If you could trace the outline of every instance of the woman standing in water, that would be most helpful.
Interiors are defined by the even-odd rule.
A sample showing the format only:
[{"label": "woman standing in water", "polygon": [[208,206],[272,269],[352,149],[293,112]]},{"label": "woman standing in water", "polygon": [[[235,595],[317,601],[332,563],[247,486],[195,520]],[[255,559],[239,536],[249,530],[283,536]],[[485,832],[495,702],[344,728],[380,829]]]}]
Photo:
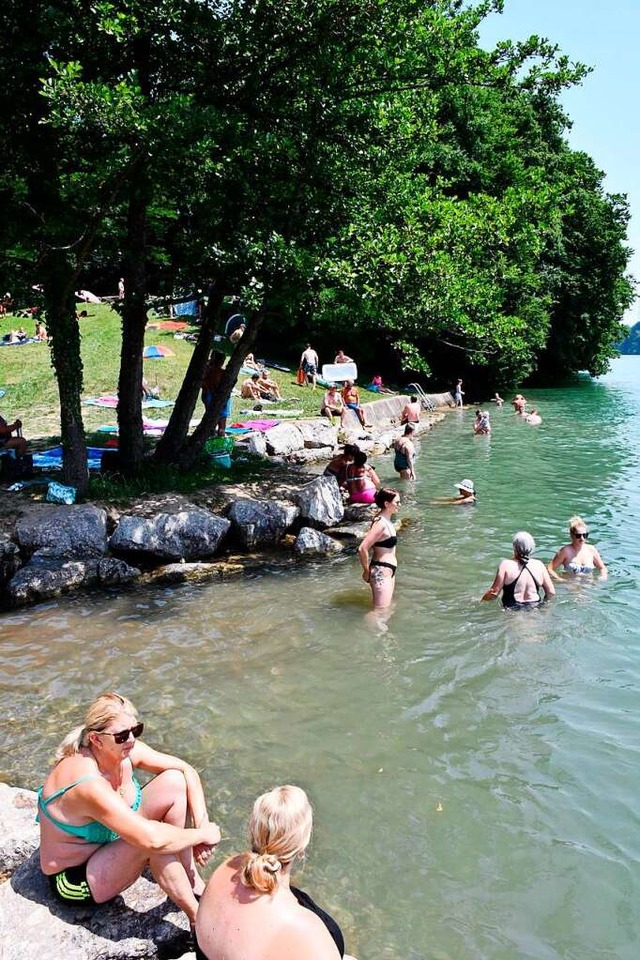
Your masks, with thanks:
[{"label": "woman standing in water", "polygon": [[493,583],[483,596],[481,600],[492,600],[502,592],[502,603],[504,607],[519,609],[531,609],[541,601],[540,593],[542,589],[545,599],[555,594],[555,589],[543,561],[531,557],[535,547],[534,538],[527,531],[520,531],[514,535],[512,543],[513,547],[513,559],[503,559],[500,563]]},{"label": "woman standing in water", "polygon": [[587,525],[581,517],[575,515],[569,522],[569,531],[571,539],[571,543],[560,548],[548,565],[549,572],[556,581],[562,578],[555,572],[561,564],[567,572],[574,574],[594,573],[595,568],[599,570],[602,579],[607,579],[608,571],[598,551],[594,546],[587,543],[589,532]]},{"label": "woman standing in water", "polygon": [[[376,492],[374,501],[380,512],[372,523],[370,531],[363,540],[358,551],[363,570],[363,578],[371,587],[374,608],[388,607],[391,603],[394,593],[397,564],[396,556],[397,534],[392,520],[400,504],[400,496],[396,490],[382,488]],[[372,558],[368,559],[371,552]]]}]

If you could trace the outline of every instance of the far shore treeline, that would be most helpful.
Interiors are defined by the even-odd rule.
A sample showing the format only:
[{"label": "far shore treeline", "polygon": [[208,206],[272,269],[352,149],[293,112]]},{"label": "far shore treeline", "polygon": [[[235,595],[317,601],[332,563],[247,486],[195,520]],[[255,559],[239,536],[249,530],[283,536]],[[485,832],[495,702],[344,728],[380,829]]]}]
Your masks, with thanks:
[{"label": "far shore treeline", "polygon": [[364,366],[391,377],[449,384],[456,377],[493,392],[534,377],[551,382],[579,370],[603,373],[622,338],[620,320],[633,295],[626,242],[627,201],[604,191],[602,174],[587,154],[570,149],[560,93],[583,80],[588,68],[570,62],[553,43],[536,37],[483,51],[477,28],[487,14],[502,9],[501,0],[466,3],[458,0],[104,0],[91,4],[79,0],[4,0],[0,50],[2,163],[0,167],[2,214],[0,281],[16,300],[30,300],[33,285],[40,284],[59,393],[66,479],[83,492],[88,488],[82,413],[82,367],[74,291],[83,288],[116,295],[119,276],[125,278],[118,419],[123,470],[133,476],[144,466],[140,383],[146,314],[151,295],[173,296],[200,287],[208,292],[201,330],[166,433],[153,454],[157,461],[190,467],[215,426],[223,394],[190,437],[188,431],[215,330],[231,296],[250,322],[228,363],[222,392],[230,390],[245,355],[261,343],[273,343],[287,360],[309,339],[327,353],[341,346]]}]

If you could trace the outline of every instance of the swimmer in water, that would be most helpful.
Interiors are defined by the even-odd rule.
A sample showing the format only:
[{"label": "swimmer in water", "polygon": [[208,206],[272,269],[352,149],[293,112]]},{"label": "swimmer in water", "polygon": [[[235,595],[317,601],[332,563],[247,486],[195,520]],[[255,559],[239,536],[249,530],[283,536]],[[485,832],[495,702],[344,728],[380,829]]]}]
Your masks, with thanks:
[{"label": "swimmer in water", "polygon": [[587,525],[581,517],[575,515],[569,522],[569,532],[571,539],[571,543],[560,548],[548,565],[548,571],[553,578],[557,580],[563,579],[557,572],[558,567],[563,566],[565,571],[572,574],[591,574],[597,569],[600,573],[601,579],[607,579],[608,571],[598,551],[594,546],[587,543],[589,532]]}]

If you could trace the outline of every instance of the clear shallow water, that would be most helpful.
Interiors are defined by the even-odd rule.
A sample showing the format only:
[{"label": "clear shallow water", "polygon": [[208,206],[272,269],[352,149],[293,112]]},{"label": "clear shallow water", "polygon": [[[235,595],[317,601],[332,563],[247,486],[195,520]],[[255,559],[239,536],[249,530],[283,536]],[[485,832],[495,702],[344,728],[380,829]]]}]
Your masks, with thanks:
[{"label": "clear shallow water", "polygon": [[[62,602],[0,619],[0,778],[35,788],[57,742],[78,717],[78,708],[108,686],[130,694],[141,710],[151,744],[186,755],[203,773],[212,812],[224,829],[223,853],[240,848],[249,806],[258,793],[277,782],[298,782],[309,790],[317,810],[314,840],[301,883],[334,911],[345,927],[349,949],[363,960],[498,960],[562,958],[636,960],[640,953],[640,787],[639,544],[640,358],[627,357],[602,381],[529,394],[545,418],[541,428],[527,427],[506,408],[493,411],[493,437],[472,436],[472,411],[451,414],[421,444],[418,483],[403,485],[403,514],[411,521],[400,537],[397,603],[385,631],[368,618],[368,593],[353,558],[239,582]],[[527,615],[478,602],[517,529],[530,529],[538,543],[538,556],[546,560],[566,538],[567,519],[576,511],[584,517],[609,567],[610,580],[562,584],[554,603]],[[465,476],[475,479],[481,498],[476,508],[453,508],[430,504]],[[382,478],[394,478],[389,457],[378,463]]]}]

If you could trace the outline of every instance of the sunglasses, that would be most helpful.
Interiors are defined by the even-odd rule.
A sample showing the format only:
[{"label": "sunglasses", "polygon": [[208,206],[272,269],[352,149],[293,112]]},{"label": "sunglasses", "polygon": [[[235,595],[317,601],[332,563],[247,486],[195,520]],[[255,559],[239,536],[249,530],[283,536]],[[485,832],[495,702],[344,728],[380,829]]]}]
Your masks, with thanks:
[{"label": "sunglasses", "polygon": [[573,536],[580,539],[586,539],[590,536],[588,531],[584,532],[575,532],[574,530]]},{"label": "sunglasses", "polygon": [[131,728],[113,733],[106,731],[97,731],[100,733],[106,735],[113,736],[115,743],[121,745],[128,741],[130,734],[135,739],[139,738],[142,734],[144,729],[144,723],[140,722]]}]

